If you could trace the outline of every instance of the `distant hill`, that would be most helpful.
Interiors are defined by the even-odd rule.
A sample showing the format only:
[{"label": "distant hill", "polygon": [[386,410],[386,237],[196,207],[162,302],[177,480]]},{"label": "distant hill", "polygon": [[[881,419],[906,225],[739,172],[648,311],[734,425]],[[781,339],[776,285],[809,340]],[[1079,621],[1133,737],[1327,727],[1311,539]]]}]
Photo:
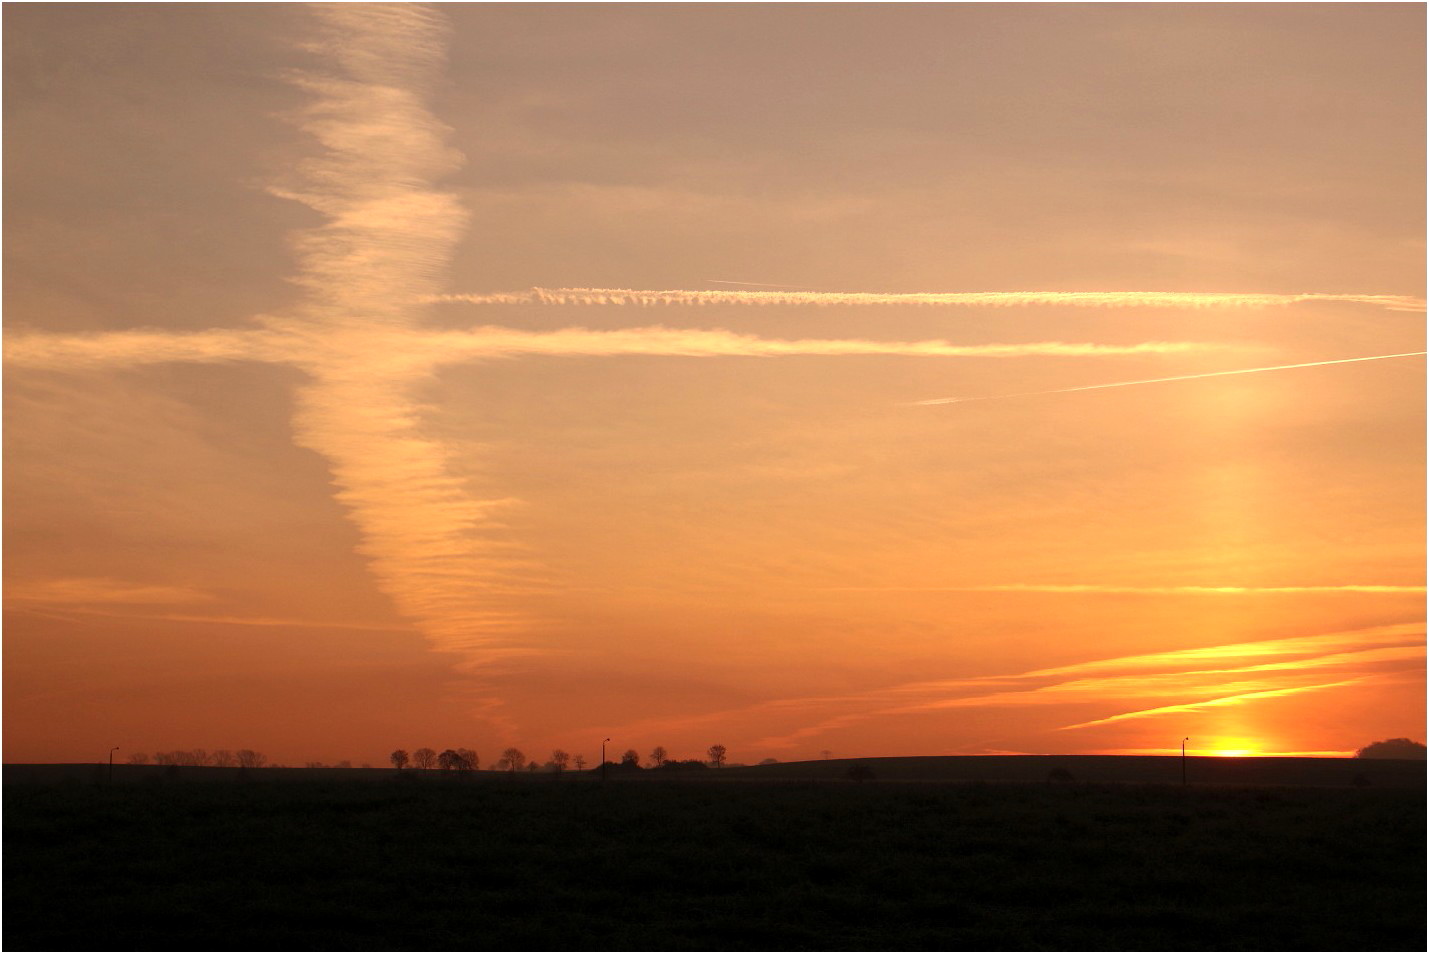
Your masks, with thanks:
[{"label": "distant hill", "polygon": [[[873,772],[875,780],[922,782],[1045,782],[1056,769],[1064,769],[1075,782],[1165,784],[1181,783],[1181,757],[1175,756],[1049,755],[1003,755],[994,756],[939,756],[818,760],[720,769],[716,774],[725,778],[776,780],[842,779],[853,765],[864,765]],[[1338,758],[1256,757],[1187,757],[1186,768],[1188,783],[1225,785],[1343,786],[1357,784],[1358,777],[1375,786],[1425,787],[1426,762],[1415,760],[1374,760]]]}]

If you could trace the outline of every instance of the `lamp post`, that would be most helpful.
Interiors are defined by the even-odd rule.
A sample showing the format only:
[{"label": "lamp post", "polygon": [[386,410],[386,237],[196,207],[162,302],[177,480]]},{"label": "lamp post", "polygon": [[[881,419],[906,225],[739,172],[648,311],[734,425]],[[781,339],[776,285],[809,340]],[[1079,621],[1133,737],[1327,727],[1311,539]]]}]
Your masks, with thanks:
[{"label": "lamp post", "polygon": [[113,765],[113,756],[114,752],[119,750],[120,747],[116,746],[109,751],[108,758],[108,782],[112,785]]},{"label": "lamp post", "polygon": [[606,779],[606,752],[605,743],[611,741],[609,737],[603,740],[601,747],[601,780],[603,784]]},{"label": "lamp post", "polygon": [[1186,764],[1186,756],[1185,745],[1187,741],[1190,741],[1188,736],[1181,741],[1181,755],[1182,783],[1184,787],[1187,783]]}]

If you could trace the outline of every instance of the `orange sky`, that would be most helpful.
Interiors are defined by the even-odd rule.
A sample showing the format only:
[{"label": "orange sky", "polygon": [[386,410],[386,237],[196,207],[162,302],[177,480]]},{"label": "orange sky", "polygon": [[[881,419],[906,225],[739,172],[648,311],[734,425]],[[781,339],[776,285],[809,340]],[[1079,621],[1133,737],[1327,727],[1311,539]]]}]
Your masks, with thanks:
[{"label": "orange sky", "polygon": [[1424,9],[1408,4],[538,5],[214,5],[9,6],[5,8],[5,760],[84,761],[177,748],[256,748],[280,762],[380,762],[397,746],[598,754],[600,742],[691,758],[722,742],[731,759],[1011,752],[1169,752],[1336,752],[1424,731]]}]

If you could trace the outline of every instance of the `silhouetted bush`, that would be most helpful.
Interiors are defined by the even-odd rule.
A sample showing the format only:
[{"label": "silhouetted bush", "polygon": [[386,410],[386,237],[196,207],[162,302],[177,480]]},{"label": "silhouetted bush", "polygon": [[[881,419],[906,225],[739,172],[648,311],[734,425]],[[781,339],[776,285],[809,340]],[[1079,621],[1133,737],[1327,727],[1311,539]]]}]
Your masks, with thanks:
[{"label": "silhouetted bush", "polygon": [[663,772],[701,771],[708,770],[708,766],[702,761],[695,759],[681,761],[673,760],[668,760],[661,764],[657,770]]},{"label": "silhouetted bush", "polygon": [[1426,759],[1426,745],[1407,738],[1396,738],[1375,742],[1358,750],[1356,754],[1356,758],[1405,759]]}]

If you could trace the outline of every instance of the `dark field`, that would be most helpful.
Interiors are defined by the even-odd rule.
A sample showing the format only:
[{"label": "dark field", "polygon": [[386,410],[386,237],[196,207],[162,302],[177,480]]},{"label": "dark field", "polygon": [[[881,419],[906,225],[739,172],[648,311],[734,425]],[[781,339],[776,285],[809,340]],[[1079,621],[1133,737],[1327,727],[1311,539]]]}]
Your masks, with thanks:
[{"label": "dark field", "polygon": [[269,776],[194,785],[155,773],[120,784],[9,782],[5,785],[5,950],[716,949],[981,950],[1424,950],[1425,938],[1425,807],[1422,787],[1315,788],[1099,784],[875,782],[611,779],[438,775],[275,781]]}]

